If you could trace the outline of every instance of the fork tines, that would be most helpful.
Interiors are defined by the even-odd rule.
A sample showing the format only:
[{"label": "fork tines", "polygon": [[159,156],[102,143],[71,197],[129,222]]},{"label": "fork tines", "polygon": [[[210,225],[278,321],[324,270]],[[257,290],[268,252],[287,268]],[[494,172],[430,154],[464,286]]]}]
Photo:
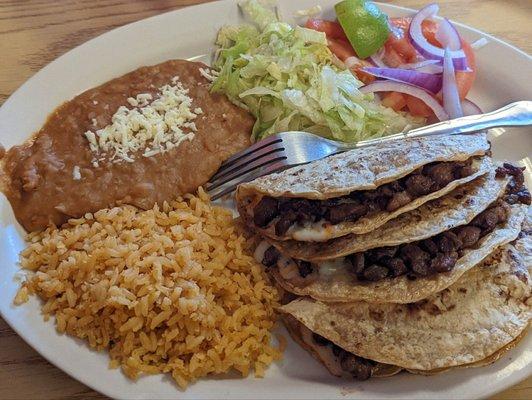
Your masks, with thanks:
[{"label": "fork tines", "polygon": [[216,173],[211,178],[206,187],[207,191],[214,200],[234,190],[238,184],[252,180],[266,174],[274,172],[286,166],[284,162],[287,158],[285,154],[281,136],[274,135],[267,138],[254,144],[245,150],[234,155],[224,162]]}]

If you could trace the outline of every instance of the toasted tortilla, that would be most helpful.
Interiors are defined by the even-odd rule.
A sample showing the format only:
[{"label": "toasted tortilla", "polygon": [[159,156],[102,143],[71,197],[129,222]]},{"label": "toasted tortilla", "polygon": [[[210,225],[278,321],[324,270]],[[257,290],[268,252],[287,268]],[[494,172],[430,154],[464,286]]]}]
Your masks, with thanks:
[{"label": "toasted tortilla", "polygon": [[[526,330],[532,314],[530,266],[525,265],[524,259],[512,244],[507,244],[495,252],[482,264],[466,273],[453,285],[423,301],[412,304],[374,304],[365,302],[343,303],[323,303],[307,298],[301,298],[283,306],[278,310],[295,318],[309,329],[326,338],[347,351],[364,358],[413,370],[428,371],[473,364],[485,360],[515,340]],[[530,234],[519,240],[532,240]]]},{"label": "toasted tortilla", "polygon": [[[430,376],[435,375],[455,369],[460,368],[473,368],[486,366],[495,363],[509,351],[518,345],[528,332],[528,327],[515,339],[498,350],[494,353],[482,360],[457,366],[427,370],[406,369],[405,371],[415,374]],[[301,327],[307,328],[292,316],[288,315],[284,315],[282,319],[289,333],[293,340],[309,353],[317,360],[322,363],[329,372],[333,375],[341,377],[346,374],[338,374],[338,371],[330,367],[329,363],[315,349],[316,346],[311,346],[303,340],[301,333]],[[375,362],[371,377],[389,377],[395,375],[403,370],[403,368],[389,364]],[[337,359],[333,361],[339,362]]]},{"label": "toasted tortilla", "polygon": [[473,163],[474,173],[467,177],[453,181],[440,190],[418,198],[391,213],[385,211],[361,218],[356,221],[346,221],[334,225],[318,222],[305,226],[293,226],[282,236],[277,236],[273,227],[259,228],[253,224],[253,209],[264,196],[301,198],[322,200],[346,195],[354,191],[372,190],[382,185],[399,179],[411,173],[418,168],[429,163],[441,161],[464,161],[476,156],[483,156],[490,147],[483,133],[473,135],[453,135],[388,142],[366,149],[353,150],[257,179],[239,186],[236,193],[236,203],[240,214],[246,224],[264,235],[276,240],[324,241],[351,233],[361,234],[373,230],[401,214],[414,209],[430,200],[443,196],[459,186],[485,174],[492,164],[486,156]]},{"label": "toasted tortilla", "polygon": [[283,254],[292,258],[314,262],[336,258],[378,247],[394,246],[399,244],[421,240],[431,237],[455,227],[469,223],[504,193],[508,179],[496,179],[494,170],[486,175],[463,185],[446,195],[423,205],[388,222],[379,229],[363,234],[351,234],[325,242],[311,243],[292,240],[288,241],[268,241],[273,245]]},{"label": "toasted tortilla", "polygon": [[447,371],[451,369],[462,368],[473,368],[487,366],[492,364],[499,360],[503,356],[509,351],[518,345],[521,341],[528,333],[528,327],[524,330],[523,330],[519,336],[511,342],[501,348],[491,355],[486,358],[482,360],[471,363],[461,365],[454,367],[442,368],[426,371],[421,370],[409,369],[407,371],[414,374],[427,375],[427,376],[439,374]]},{"label": "toasted tortilla", "polygon": [[519,204],[511,206],[510,215],[506,223],[483,237],[475,249],[466,249],[451,271],[424,277],[418,277],[413,281],[406,275],[374,282],[359,282],[346,268],[338,269],[334,275],[320,276],[318,280],[304,287],[296,287],[290,282],[282,278],[276,269],[272,269],[272,274],[278,283],[286,290],[301,296],[309,296],[318,300],[332,302],[342,302],[365,301],[376,303],[410,303],[418,301],[443,290],[453,284],[466,272],[480,263],[497,248],[516,239],[519,234],[528,206]]},{"label": "toasted tortilla", "polygon": [[[290,315],[283,315],[283,322],[293,340],[312,355],[317,360],[322,363],[329,372],[333,375],[340,377],[345,376],[341,372],[331,367],[330,362],[337,363],[340,361],[334,359],[337,357],[330,357],[334,360],[330,360],[325,356],[316,351],[315,347],[307,344],[302,336],[301,326],[305,329],[307,328]],[[372,369],[372,377],[387,377],[392,376],[400,372],[403,368],[387,364],[377,363]]]}]

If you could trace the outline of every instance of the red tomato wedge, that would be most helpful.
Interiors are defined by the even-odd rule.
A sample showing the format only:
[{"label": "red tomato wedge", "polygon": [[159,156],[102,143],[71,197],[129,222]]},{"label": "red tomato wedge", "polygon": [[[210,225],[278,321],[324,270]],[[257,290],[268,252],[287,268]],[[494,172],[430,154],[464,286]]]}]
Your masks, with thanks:
[{"label": "red tomato wedge", "polygon": [[356,58],[356,54],[350,43],[346,41],[336,39],[328,38],[328,46],[332,53],[334,53],[341,61],[345,61],[347,58],[355,56]]},{"label": "red tomato wedge", "polygon": [[425,117],[426,118],[434,115],[432,109],[427,106],[423,101],[415,97],[408,95],[404,95],[406,98],[406,104],[410,113],[415,116]]},{"label": "red tomato wedge", "polygon": [[327,38],[332,39],[340,39],[348,42],[348,39],[339,23],[335,21],[331,21],[320,19],[313,18],[309,18],[306,23],[305,27],[309,29],[315,30],[326,34]]},{"label": "red tomato wedge", "polygon": [[[346,61],[350,57],[356,57],[356,54],[353,48],[349,42],[338,39],[332,39],[328,38],[328,46],[331,51],[342,61]],[[359,80],[366,84],[373,82],[376,78],[372,75],[365,72],[360,69],[366,67],[372,66],[372,64],[364,60],[360,60],[356,64],[350,67],[351,70],[356,76]]]},{"label": "red tomato wedge", "polygon": [[[415,62],[419,61],[418,54],[410,41],[408,31],[411,21],[410,17],[389,18],[391,32],[384,46],[383,60],[389,67],[397,67],[402,64]],[[353,48],[349,42],[340,24],[336,21],[331,21],[313,18],[309,18],[305,26],[310,29],[326,33],[330,50],[342,61],[357,56]],[[409,112],[414,116],[431,117],[434,113],[424,102],[415,97],[399,93],[391,92],[383,96],[382,104],[397,111],[401,110],[407,107]],[[456,71],[456,80],[460,97],[464,99],[470,90],[476,77],[477,70],[474,52],[469,43],[462,39],[462,48],[466,55],[470,71]],[[431,20],[425,20],[422,24],[423,34],[432,45],[442,47],[436,38],[438,24]],[[361,59],[360,62],[350,68],[361,81],[367,84],[375,80],[375,77],[362,71],[360,69],[371,64]],[[438,94],[437,98],[442,97]]]},{"label": "red tomato wedge", "polygon": [[461,100],[465,99],[465,98],[472,87],[476,77],[477,71],[475,56],[474,52],[470,44],[466,41],[462,39],[461,41],[462,47],[467,59],[469,69],[471,70],[470,72],[462,71],[456,71],[455,76],[459,94]]},{"label": "red tomato wedge", "polygon": [[[417,62],[417,53],[410,41],[408,34],[411,18],[407,17],[402,17],[400,18],[390,18],[391,28],[391,32],[385,44],[385,50],[384,61],[390,60],[393,64],[387,64],[393,67],[400,65],[398,64]],[[429,42],[436,46],[440,46],[439,42],[436,40],[435,35],[438,25],[438,24],[430,20],[425,20],[422,25],[423,33]],[[401,62],[398,63],[397,55],[401,57]]]},{"label": "red tomato wedge", "polygon": [[406,105],[407,104],[406,99],[406,95],[403,94],[398,92],[387,92],[383,97],[381,103],[383,105],[386,107],[392,108],[393,110],[398,111],[402,110]]}]

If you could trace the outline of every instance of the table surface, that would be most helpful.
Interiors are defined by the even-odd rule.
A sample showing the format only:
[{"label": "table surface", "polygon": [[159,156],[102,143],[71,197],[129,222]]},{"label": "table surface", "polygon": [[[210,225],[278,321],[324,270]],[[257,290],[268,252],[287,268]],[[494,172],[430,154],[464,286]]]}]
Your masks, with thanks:
[{"label": "table surface", "polygon": [[[0,64],[0,105],[25,81],[42,67],[65,52],[104,32],[133,21],[189,5],[200,3],[206,0],[0,0],[0,53],[2,57]],[[31,348],[0,318],[0,399],[55,398],[90,398],[101,399],[105,397],[81,384],[50,364]],[[441,14],[494,35],[520,48],[528,53],[532,53],[532,26],[530,22],[532,15],[532,0],[439,0]],[[532,399],[532,377],[493,398],[499,399]],[[387,2],[414,8],[418,8],[429,1],[413,0],[396,0]]]}]

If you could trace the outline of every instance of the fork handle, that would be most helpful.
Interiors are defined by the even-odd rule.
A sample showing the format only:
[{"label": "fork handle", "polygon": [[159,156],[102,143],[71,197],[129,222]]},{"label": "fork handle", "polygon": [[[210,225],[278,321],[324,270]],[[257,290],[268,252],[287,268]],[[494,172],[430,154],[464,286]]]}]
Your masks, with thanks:
[{"label": "fork handle", "polygon": [[476,132],[497,127],[528,126],[532,125],[532,101],[518,101],[491,112],[477,115],[472,115],[450,120],[411,130],[407,132],[392,135],[381,138],[362,141],[355,145],[356,148],[365,147],[392,140],[408,138],[447,134],[464,134]]},{"label": "fork handle", "polygon": [[483,114],[467,116],[451,120],[441,122],[425,127],[417,128],[406,133],[406,137],[412,137],[427,136],[435,134],[454,134],[458,133],[462,134],[471,133],[487,129],[501,127],[524,126],[532,125],[532,101],[520,101],[509,104],[501,108],[491,112]]}]

